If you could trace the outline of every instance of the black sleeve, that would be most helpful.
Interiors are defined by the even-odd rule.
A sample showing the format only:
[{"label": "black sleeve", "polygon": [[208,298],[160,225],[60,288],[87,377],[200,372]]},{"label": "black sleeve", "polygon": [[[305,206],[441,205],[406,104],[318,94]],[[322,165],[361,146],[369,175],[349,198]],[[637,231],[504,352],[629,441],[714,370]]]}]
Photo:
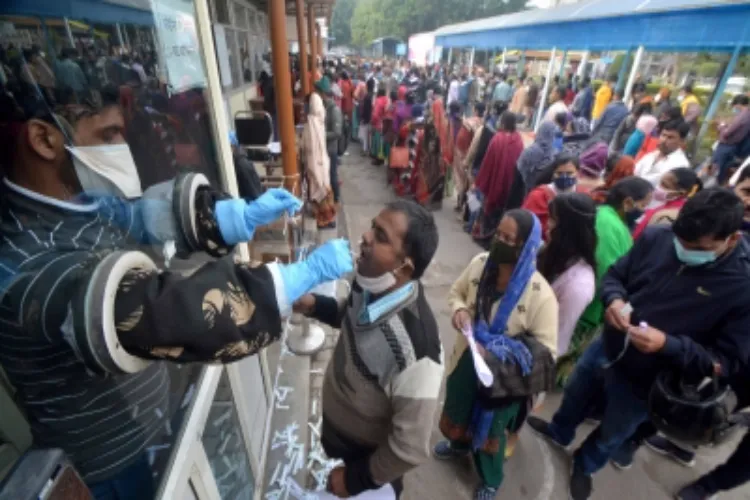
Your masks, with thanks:
[{"label": "black sleeve", "polygon": [[322,323],[326,324],[334,328],[339,329],[341,326],[343,318],[343,309],[337,300],[331,297],[321,295],[313,294],[315,298],[315,306],[314,311],[311,317]]},{"label": "black sleeve", "polygon": [[282,326],[277,304],[274,283],[270,272],[266,266],[252,268],[244,264],[235,264],[230,256],[204,265],[188,278],[177,273],[137,270],[128,272],[120,282],[115,300],[115,324],[118,337],[124,348],[137,357],[166,359],[178,362],[230,362],[255,353],[280,338]]}]

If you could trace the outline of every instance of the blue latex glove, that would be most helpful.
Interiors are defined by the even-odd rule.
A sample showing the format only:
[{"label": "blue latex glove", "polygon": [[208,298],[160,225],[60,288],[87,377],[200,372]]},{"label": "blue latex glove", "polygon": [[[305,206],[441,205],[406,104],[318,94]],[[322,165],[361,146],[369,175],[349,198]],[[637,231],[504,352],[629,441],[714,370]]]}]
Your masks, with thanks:
[{"label": "blue latex glove", "polygon": [[236,198],[227,200],[221,200],[216,203],[215,212],[216,220],[223,239],[229,245],[233,245],[251,240],[255,230],[259,226],[268,224],[276,220],[284,214],[294,215],[302,206],[302,202],[284,189],[274,188],[267,191],[257,199],[249,203],[243,199]]},{"label": "blue latex glove", "polygon": [[353,271],[353,262],[349,242],[343,239],[335,239],[327,242],[312,252],[304,261],[278,266],[279,272],[283,281],[286,298],[290,305],[319,284],[340,278],[344,275]]}]

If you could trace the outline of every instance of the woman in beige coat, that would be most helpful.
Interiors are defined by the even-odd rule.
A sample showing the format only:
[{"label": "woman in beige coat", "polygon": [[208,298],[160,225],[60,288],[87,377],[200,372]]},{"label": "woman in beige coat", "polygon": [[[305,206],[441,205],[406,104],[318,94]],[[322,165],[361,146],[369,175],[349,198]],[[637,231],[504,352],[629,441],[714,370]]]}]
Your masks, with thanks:
[{"label": "woman in beige coat", "polygon": [[[524,355],[531,356],[521,342],[513,338],[522,334],[530,335],[556,356],[558,323],[558,303],[553,291],[545,279],[536,269],[536,254],[541,244],[540,222],[532,213],[522,209],[506,211],[497,229],[490,252],[477,255],[453,285],[449,295],[449,304],[453,312],[453,325],[458,330],[473,329],[483,357],[497,356],[497,340],[516,363],[523,366]],[[479,394],[477,378],[468,344],[463,334],[459,334],[447,368],[446,399],[440,423],[441,431],[447,439],[435,446],[435,455],[442,459],[450,459],[473,452],[475,464],[483,483],[474,495],[476,500],[493,500],[502,481],[507,431],[516,432],[528,410],[528,398],[487,399]]]}]

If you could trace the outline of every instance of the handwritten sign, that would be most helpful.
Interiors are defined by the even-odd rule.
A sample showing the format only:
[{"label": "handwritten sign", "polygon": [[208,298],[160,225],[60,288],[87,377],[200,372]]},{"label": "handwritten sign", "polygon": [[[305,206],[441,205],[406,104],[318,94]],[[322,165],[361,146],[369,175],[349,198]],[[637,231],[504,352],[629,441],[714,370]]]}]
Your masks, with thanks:
[{"label": "handwritten sign", "polygon": [[156,32],[160,50],[165,61],[168,82],[174,92],[180,92],[193,88],[201,88],[206,87],[206,78],[200,51],[195,19],[193,1],[187,2],[183,0],[152,0],[151,4],[155,19]]}]

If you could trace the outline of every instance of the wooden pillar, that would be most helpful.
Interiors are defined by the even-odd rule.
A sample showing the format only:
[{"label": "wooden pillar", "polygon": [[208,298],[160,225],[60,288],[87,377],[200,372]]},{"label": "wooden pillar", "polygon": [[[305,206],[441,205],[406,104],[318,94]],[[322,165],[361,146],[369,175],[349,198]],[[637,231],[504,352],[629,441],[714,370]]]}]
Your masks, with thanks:
[{"label": "wooden pillar", "polygon": [[296,20],[298,35],[298,42],[300,62],[300,77],[303,93],[306,97],[311,92],[310,83],[310,79],[307,77],[308,73],[308,52],[306,42],[309,37],[306,34],[306,29],[304,19],[304,4],[303,0],[295,0]]},{"label": "wooden pillar", "polygon": [[286,17],[285,0],[269,0],[269,28],[271,36],[271,50],[276,102],[276,119],[278,124],[279,138],[281,143],[283,172],[285,177],[285,187],[295,194],[299,194],[299,185],[294,116],[293,112],[292,89],[286,31]]},{"label": "wooden pillar", "polygon": [[310,53],[312,61],[312,66],[309,70],[311,75],[315,74],[317,67],[317,59],[318,53],[316,47],[316,34],[315,25],[316,27],[314,6],[312,3],[308,3],[308,33],[309,37]]}]

